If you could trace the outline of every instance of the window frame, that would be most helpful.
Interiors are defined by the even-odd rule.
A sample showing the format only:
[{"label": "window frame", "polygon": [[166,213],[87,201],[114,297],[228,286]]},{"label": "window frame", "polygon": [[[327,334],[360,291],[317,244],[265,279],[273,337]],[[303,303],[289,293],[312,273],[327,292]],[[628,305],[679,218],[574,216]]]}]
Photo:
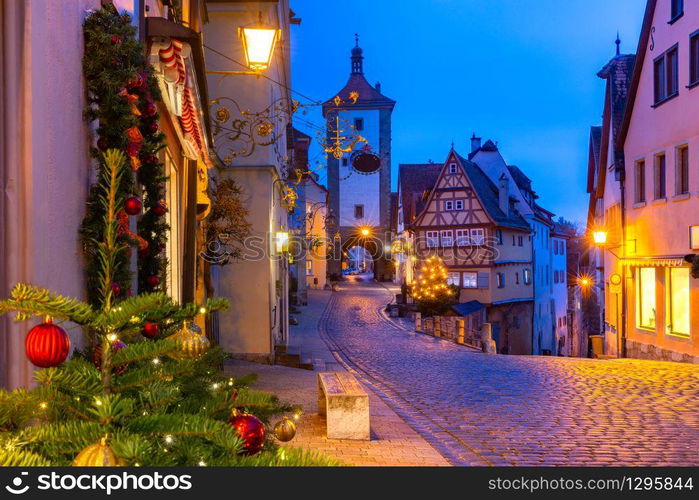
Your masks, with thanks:
[{"label": "window frame", "polygon": [[462,200],[455,200],[454,203],[454,210],[459,211],[463,210],[464,206],[464,201]]},{"label": "window frame", "polygon": [[472,245],[481,245],[485,243],[485,228],[474,228],[470,230],[470,237]]},{"label": "window frame", "polygon": [[[667,331],[669,335],[685,338],[689,338],[691,335],[691,277],[689,273],[689,268],[685,267],[668,267],[666,276],[667,284],[666,305],[667,325]],[[688,331],[684,332],[674,330],[675,324],[675,319],[674,321],[675,312],[674,308],[675,304],[673,297],[673,284],[675,280],[673,277],[673,271],[678,271],[682,270],[687,272],[687,292],[686,299],[687,303],[686,307],[687,315],[687,321]]]},{"label": "window frame", "polygon": [[688,88],[692,88],[699,85],[699,29],[689,35],[689,79]]},{"label": "window frame", "polygon": [[666,102],[679,95],[679,45],[675,44],[653,60],[654,101],[651,107],[656,107]]},{"label": "window frame", "polygon": [[457,247],[470,246],[471,244],[470,232],[469,229],[456,229],[455,234],[455,244]]},{"label": "window frame", "polygon": [[426,231],[425,234],[426,240],[426,244],[427,248],[438,248],[440,241],[439,235],[439,231]]},{"label": "window frame", "polygon": [[448,200],[444,201],[444,210],[447,211],[453,211],[454,209],[454,204],[453,200]]},{"label": "window frame", "polygon": [[[461,273],[457,271],[448,271],[447,274],[447,285],[460,287],[461,285]],[[451,281],[454,276],[456,276],[456,283],[452,283]]]},{"label": "window frame", "polygon": [[[664,151],[656,153],[653,157],[654,179],[654,200],[661,200],[667,198],[667,158]],[[660,168],[661,166],[659,161],[662,157],[662,171]]]},{"label": "window frame", "polygon": [[[462,275],[462,281],[461,288],[466,289],[478,289],[478,272],[474,271],[465,271],[461,273]],[[472,282],[472,286],[467,286],[467,282],[470,285]],[[469,274],[469,278],[465,277]]]},{"label": "window frame", "polygon": [[525,285],[530,285],[532,281],[531,276],[531,270],[528,268],[523,268],[523,281]]},{"label": "window frame", "polygon": [[[449,229],[447,230],[440,230],[439,234],[440,238],[440,246],[443,247],[450,247],[454,246],[454,237],[453,230]],[[448,239],[448,244],[443,240]],[[444,236],[447,235],[449,236]]]},{"label": "window frame", "polygon": [[458,173],[458,167],[456,163],[450,163],[449,166],[449,174],[454,174]]},{"label": "window frame", "polygon": [[[675,194],[678,195],[689,194],[689,147],[688,142],[675,147]],[[686,163],[682,164],[683,154],[686,154]]]},{"label": "window frame", "polygon": [[[354,218],[357,219],[363,219],[364,217],[364,205],[362,204],[355,204],[354,207]],[[360,212],[360,215],[358,215],[358,212]]]},{"label": "window frame", "polygon": [[496,282],[497,288],[505,288],[506,280],[504,272],[497,272],[496,275]]},{"label": "window frame", "polygon": [[672,24],[682,17],[684,13],[684,9],[683,0],[670,0],[670,19],[667,24]]},{"label": "window frame", "polygon": [[[657,312],[657,272],[655,267],[637,267],[636,284],[636,328],[639,329],[651,332],[655,332],[658,323]],[[654,310],[653,325],[643,323],[643,280],[642,275],[644,269],[650,269],[653,271],[652,290],[651,296]]]},{"label": "window frame", "polygon": [[646,203],[646,165],[645,158],[635,160],[634,165],[634,203]]}]

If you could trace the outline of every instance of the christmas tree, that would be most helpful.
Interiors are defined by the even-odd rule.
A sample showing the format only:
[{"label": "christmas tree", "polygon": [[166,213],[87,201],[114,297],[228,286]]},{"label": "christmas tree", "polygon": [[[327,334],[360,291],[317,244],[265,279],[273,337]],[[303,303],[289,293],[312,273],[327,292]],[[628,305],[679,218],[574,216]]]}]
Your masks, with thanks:
[{"label": "christmas tree", "polygon": [[457,302],[459,290],[457,286],[449,285],[447,281],[448,273],[441,258],[436,256],[430,256],[423,264],[420,269],[421,273],[415,282],[412,284],[410,292],[420,311],[424,315],[438,315],[444,313],[449,307]]},{"label": "christmas tree", "polygon": [[[219,348],[209,348],[209,342],[191,323],[197,315],[227,308],[225,299],[209,299],[206,304],[177,305],[163,292],[146,293],[116,301],[111,287],[119,260],[128,247],[118,240],[118,208],[124,200],[118,189],[127,170],[125,154],[112,148],[102,155],[100,190],[96,195],[103,217],[102,240],[93,242],[98,262],[96,280],[101,306],[96,307],[33,285],[17,284],[9,299],[0,301],[0,314],[15,312],[18,322],[39,316],[50,318],[28,333],[26,344],[28,358],[43,369],[36,372],[37,387],[32,390],[0,391],[0,466],[67,465],[333,465],[331,460],[294,448],[277,449],[262,425],[270,416],[293,410],[269,394],[248,390],[249,379],[229,379],[219,374],[223,356]],[[85,333],[88,349],[64,363],[71,343],[60,322],[79,324]]]}]

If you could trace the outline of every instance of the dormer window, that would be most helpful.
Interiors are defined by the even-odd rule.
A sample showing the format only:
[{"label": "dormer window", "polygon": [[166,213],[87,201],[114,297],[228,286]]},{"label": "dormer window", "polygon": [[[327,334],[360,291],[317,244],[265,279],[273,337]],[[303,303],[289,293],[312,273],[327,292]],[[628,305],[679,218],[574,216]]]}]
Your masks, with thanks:
[{"label": "dormer window", "polygon": [[452,174],[456,174],[457,172],[457,167],[456,163],[451,163],[449,166],[449,173]]},{"label": "dormer window", "polygon": [[463,200],[456,200],[455,203],[455,210],[463,210]]},{"label": "dormer window", "polygon": [[448,211],[452,211],[454,208],[454,202],[452,201],[445,201],[444,206],[445,210]]}]

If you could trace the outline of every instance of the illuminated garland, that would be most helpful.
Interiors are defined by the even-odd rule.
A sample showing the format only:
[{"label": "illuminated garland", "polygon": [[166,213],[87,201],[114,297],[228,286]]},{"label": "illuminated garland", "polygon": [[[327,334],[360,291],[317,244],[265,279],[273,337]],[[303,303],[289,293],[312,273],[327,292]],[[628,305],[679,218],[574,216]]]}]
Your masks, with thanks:
[{"label": "illuminated garland", "polygon": [[[156,78],[144,55],[144,47],[137,39],[129,14],[120,15],[111,4],[92,12],[84,22],[85,54],[83,65],[88,105],[85,114],[86,121],[97,123],[97,142],[91,153],[96,160],[106,150],[112,148],[122,150],[128,159],[130,167],[128,174],[123,176],[118,192],[125,197],[143,198],[144,213],[139,218],[137,226],[138,237],[134,238],[126,231],[121,231],[120,243],[131,246],[138,242],[138,288],[140,292],[162,290],[167,263],[163,254],[168,228],[164,220],[166,209],[164,202],[166,176],[157,154],[164,146],[165,135],[159,130],[156,102],[161,98]],[[98,283],[95,278],[99,263],[95,243],[102,240],[102,220],[104,209],[97,201],[98,195],[104,188],[100,181],[93,186],[88,201],[88,206],[81,230],[84,252],[86,259],[88,297],[91,304],[99,305]],[[125,252],[116,263],[113,287],[114,297],[122,299],[131,294],[130,252]]]}]

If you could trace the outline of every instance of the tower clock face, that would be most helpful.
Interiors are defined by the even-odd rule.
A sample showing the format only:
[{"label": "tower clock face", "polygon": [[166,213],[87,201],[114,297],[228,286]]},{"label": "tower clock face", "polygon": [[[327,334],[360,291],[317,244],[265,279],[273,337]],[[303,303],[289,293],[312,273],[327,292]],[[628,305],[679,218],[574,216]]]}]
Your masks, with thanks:
[{"label": "tower clock face", "polygon": [[360,174],[367,175],[375,173],[381,168],[381,160],[378,155],[370,152],[362,151],[357,151],[352,154],[350,158],[350,163],[355,171]]}]

